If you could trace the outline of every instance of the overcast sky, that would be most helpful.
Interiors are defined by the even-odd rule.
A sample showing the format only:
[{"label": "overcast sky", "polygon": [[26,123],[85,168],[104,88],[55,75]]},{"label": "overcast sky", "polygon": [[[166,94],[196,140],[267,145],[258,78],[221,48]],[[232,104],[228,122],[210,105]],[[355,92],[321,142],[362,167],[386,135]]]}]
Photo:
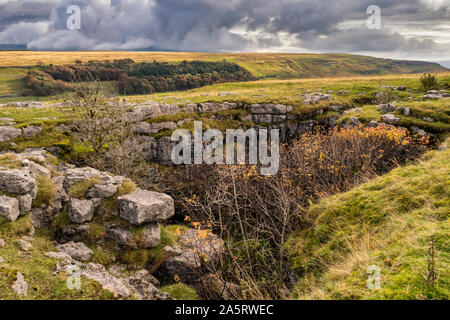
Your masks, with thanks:
[{"label": "overcast sky", "polygon": [[[450,0],[153,0],[0,0],[0,44],[24,44],[30,49],[75,50],[80,49],[149,50],[213,51],[228,52],[258,51],[263,52],[341,52],[370,55],[379,57],[438,61],[450,66]],[[66,9],[71,5],[78,5],[81,10],[81,25],[79,30],[69,30],[66,23],[69,16]],[[371,5],[377,5],[381,10],[380,29],[366,26],[369,15],[366,9]]]}]

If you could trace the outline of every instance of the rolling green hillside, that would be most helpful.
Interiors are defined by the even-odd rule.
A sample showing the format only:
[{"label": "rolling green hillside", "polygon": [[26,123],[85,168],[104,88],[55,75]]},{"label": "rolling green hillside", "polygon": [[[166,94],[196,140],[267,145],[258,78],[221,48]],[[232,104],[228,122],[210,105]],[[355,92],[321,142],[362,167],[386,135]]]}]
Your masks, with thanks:
[{"label": "rolling green hillside", "polygon": [[[443,151],[431,151],[418,163],[398,168],[387,174],[346,193],[340,194],[324,199],[309,209],[305,223],[313,227],[298,231],[290,240],[293,269],[301,276],[293,292],[294,298],[303,299],[449,299],[450,285],[448,275],[448,265],[450,261],[450,252],[448,240],[449,229],[450,169],[450,151],[448,147]],[[381,289],[369,290],[366,286],[368,275],[367,270],[369,266],[377,266],[380,270]],[[432,260],[434,260],[434,268],[429,269]],[[446,139],[445,147],[450,144],[450,139]],[[434,271],[434,284],[431,276]]]},{"label": "rolling green hillside", "polygon": [[[85,62],[92,60],[109,60],[130,58],[137,62],[145,61],[150,62],[155,61],[180,62],[184,60],[220,61],[224,60],[235,63],[246,69],[255,77],[259,79],[283,79],[306,78],[343,77],[363,75],[403,74],[447,71],[439,64],[427,62],[394,60],[347,54],[288,54],[266,53],[216,53],[132,52],[100,52],[94,51],[70,52],[0,51],[0,67],[36,66],[46,64],[52,64],[56,65],[74,63],[78,60]],[[22,73],[27,69],[5,68],[0,68],[0,96],[13,94],[17,96],[19,79],[13,78],[12,74]]]}]

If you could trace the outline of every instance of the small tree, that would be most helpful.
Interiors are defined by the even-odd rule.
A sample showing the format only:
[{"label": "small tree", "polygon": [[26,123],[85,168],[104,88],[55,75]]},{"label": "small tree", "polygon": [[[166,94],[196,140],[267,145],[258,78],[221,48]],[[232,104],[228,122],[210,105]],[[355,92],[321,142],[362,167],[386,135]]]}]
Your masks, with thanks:
[{"label": "small tree", "polygon": [[433,89],[437,89],[438,85],[437,77],[436,76],[432,74],[424,73],[420,80],[421,85],[425,92]]},{"label": "small tree", "polygon": [[76,84],[76,92],[71,100],[73,107],[71,116],[74,116],[73,127],[73,135],[80,143],[91,150],[86,160],[89,165],[101,170],[105,170],[117,174],[132,177],[134,172],[141,169],[139,166],[144,164],[144,155],[143,148],[144,144],[133,133],[133,122],[127,114],[127,108],[121,104],[117,98],[107,96],[98,81],[92,81],[90,82],[80,83]]}]

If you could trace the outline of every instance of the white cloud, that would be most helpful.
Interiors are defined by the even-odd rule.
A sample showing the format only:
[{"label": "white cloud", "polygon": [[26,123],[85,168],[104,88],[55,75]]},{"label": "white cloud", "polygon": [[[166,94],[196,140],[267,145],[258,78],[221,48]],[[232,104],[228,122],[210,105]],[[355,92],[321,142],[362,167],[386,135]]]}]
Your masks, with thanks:
[{"label": "white cloud", "polygon": [[[109,49],[128,50],[149,48],[191,51],[308,51],[312,50],[324,52],[333,51],[395,55],[402,51],[405,57],[420,55],[426,58],[429,54],[445,57],[450,41],[449,30],[450,0],[376,0],[381,9],[383,30],[371,32],[365,26],[367,5],[373,4],[373,0],[226,0],[77,0],[0,0],[0,31],[0,44],[25,44],[34,49]],[[70,31],[66,29],[67,9],[68,5],[80,5],[82,12],[81,31]],[[35,5],[41,3],[41,8]]]},{"label": "white cloud", "polygon": [[7,27],[4,31],[0,32],[0,43],[15,44],[25,44],[30,42],[39,37],[43,36],[49,32],[50,27],[48,22],[37,22],[33,23],[23,22],[18,22],[20,23],[13,24]]}]

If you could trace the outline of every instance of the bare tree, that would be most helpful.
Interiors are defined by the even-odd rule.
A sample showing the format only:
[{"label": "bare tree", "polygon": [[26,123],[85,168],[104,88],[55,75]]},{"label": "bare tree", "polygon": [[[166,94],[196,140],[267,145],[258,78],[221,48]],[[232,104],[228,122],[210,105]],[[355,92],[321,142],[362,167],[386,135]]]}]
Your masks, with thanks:
[{"label": "bare tree", "polygon": [[127,115],[127,109],[114,94],[107,94],[99,81],[91,81],[89,82],[79,83],[75,84],[76,90],[71,100],[72,109],[70,114],[74,116],[73,127],[74,137],[83,145],[90,150],[87,157],[88,164],[99,169],[109,171],[116,174],[131,176],[145,164],[143,153],[143,144],[139,142],[133,133],[133,122]]}]

